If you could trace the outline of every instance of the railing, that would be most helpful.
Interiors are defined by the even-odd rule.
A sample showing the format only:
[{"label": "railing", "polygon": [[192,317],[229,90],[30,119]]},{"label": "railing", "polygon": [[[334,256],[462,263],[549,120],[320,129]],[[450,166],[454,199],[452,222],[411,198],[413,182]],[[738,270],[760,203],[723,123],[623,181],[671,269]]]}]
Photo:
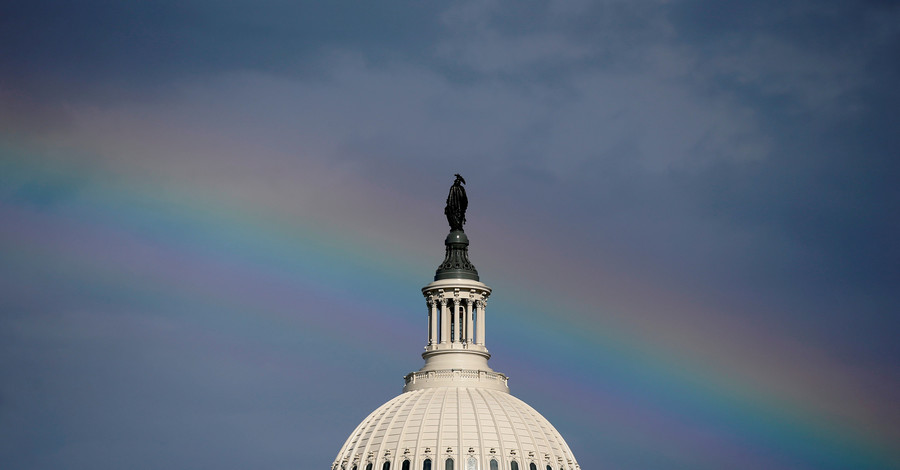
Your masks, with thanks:
[{"label": "railing", "polygon": [[461,369],[443,369],[445,370],[427,371],[418,371],[407,374],[404,378],[406,384],[413,383],[420,381],[464,379],[462,380],[492,381],[499,382],[507,386],[508,378],[505,374],[481,370]]}]

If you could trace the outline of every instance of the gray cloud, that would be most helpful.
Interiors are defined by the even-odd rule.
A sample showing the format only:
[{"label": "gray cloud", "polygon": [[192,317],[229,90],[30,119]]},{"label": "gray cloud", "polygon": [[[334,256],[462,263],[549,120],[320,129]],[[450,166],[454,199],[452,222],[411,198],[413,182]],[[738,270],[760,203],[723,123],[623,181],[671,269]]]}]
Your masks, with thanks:
[{"label": "gray cloud", "polygon": [[[298,206],[334,209],[339,202],[313,200],[322,186],[355,180],[378,181],[410,199],[430,199],[449,173],[464,173],[481,205],[473,214],[550,244],[585,267],[604,265],[632,276],[649,273],[690,295],[707,295],[729,312],[752,304],[761,322],[854,368],[883,371],[885,396],[898,389],[897,357],[900,215],[898,117],[900,70],[900,9],[888,2],[605,2],[459,2],[440,8],[419,3],[301,5],[289,2],[259,5],[154,2],[150,4],[19,2],[0,6],[0,122],[9,130],[53,125],[55,139],[75,144],[138,129],[147,132],[122,136],[142,145],[109,143],[109,153],[149,164],[169,178],[240,187],[241,178],[265,179],[272,204],[297,196]],[[122,455],[110,455],[110,467],[134,461],[123,454],[149,452],[139,441],[165,435],[179,441],[172,458],[198,459],[211,438],[193,422],[220,423],[226,429],[272,423],[271,409],[291,410],[267,432],[219,435],[227,443],[270,449],[273,469],[297,455],[291,441],[299,426],[329,419],[291,409],[291,396],[267,396],[268,403],[231,413],[228,404],[254,396],[254,364],[238,364],[231,378],[215,375],[218,360],[159,325],[149,325],[154,337],[132,348],[106,343],[107,338],[81,338],[69,317],[48,328],[40,317],[4,319],[2,412],[8,439],[0,439],[0,452],[28,466],[49,468],[97,452],[97,441],[116,437]],[[144,387],[167,391],[166,413],[140,429],[148,411],[128,409],[133,402],[103,403],[75,372],[89,365],[98,383],[123,386],[103,396],[140,395]],[[79,188],[60,184],[48,191],[38,185],[23,185],[10,196],[49,209]],[[77,442],[61,442],[91,418],[98,434]],[[27,448],[39,437],[61,451],[42,460]],[[79,353],[84,365],[35,346],[50,343]],[[56,306],[12,300],[3,305],[37,314]],[[216,465],[254,466],[237,452],[212,458]],[[157,344],[171,341],[186,360],[182,371],[164,372],[180,362]],[[319,443],[333,447],[346,431],[325,426]],[[69,416],[43,406],[64,399],[82,412]],[[203,141],[220,129],[241,129],[233,141]],[[199,370],[207,374],[189,390],[171,389]],[[138,361],[159,383],[135,375],[125,360]],[[102,348],[133,351],[135,357],[109,358]],[[54,300],[97,306],[75,295]],[[322,167],[342,176],[320,182]],[[373,392],[373,407],[393,390]],[[359,206],[353,216],[381,219]],[[147,469],[169,463],[147,457]],[[102,333],[104,319],[86,319]],[[616,267],[615,254],[635,265]],[[204,419],[189,419],[197,406]],[[283,382],[284,389],[309,385]],[[337,392],[323,386],[322,397]]]}]

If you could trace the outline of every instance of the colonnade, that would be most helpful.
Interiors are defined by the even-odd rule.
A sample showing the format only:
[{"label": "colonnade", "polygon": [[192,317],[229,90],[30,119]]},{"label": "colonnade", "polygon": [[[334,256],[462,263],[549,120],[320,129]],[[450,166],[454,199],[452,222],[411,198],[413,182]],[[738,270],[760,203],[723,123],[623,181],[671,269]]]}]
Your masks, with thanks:
[{"label": "colonnade", "polygon": [[440,346],[466,345],[473,344],[484,346],[485,342],[485,317],[486,295],[473,290],[469,292],[460,292],[459,288],[451,292],[446,292],[441,288],[434,292],[426,293],[426,300],[428,307],[428,345],[434,348]]}]

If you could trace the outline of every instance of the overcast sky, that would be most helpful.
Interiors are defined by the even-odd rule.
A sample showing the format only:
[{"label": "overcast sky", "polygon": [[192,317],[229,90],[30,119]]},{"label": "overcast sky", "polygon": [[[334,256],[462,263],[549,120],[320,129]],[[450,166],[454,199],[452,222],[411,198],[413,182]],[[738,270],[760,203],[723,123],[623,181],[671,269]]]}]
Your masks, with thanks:
[{"label": "overcast sky", "polygon": [[344,440],[368,413],[401,391],[403,375],[420,367],[427,309],[419,294],[443,256],[443,203],[455,172],[468,181],[470,254],[484,281],[494,288],[488,337],[492,368],[510,375],[510,390],[545,415],[568,441],[582,468],[663,469],[900,469],[900,340],[900,137],[900,8],[893,2],[784,1],[330,2],[48,2],[35,0],[0,4],[0,467],[14,469],[301,469],[329,467]]}]

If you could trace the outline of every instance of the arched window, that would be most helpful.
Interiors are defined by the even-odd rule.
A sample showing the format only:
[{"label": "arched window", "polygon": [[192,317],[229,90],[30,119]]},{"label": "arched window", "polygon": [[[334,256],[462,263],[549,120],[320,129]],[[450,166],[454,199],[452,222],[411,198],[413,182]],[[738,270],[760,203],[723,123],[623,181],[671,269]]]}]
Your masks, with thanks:
[{"label": "arched window", "polygon": [[466,469],[464,470],[478,470],[478,468],[477,459],[473,456],[470,455],[466,460]]},{"label": "arched window", "polygon": [[423,463],[423,470],[431,470],[432,468],[432,463],[431,459],[425,459]]},{"label": "arched window", "polygon": [[537,467],[535,463],[533,462],[531,462],[529,466],[529,469],[532,470],[537,470]]},{"label": "arched window", "polygon": [[402,464],[402,470],[410,470],[410,461],[408,460],[404,460]]},{"label": "arched window", "polygon": [[447,458],[445,462],[445,470],[454,470],[454,462],[452,458]]},{"label": "arched window", "polygon": [[354,464],[352,468],[352,470],[358,470],[358,468],[357,464]]},{"label": "arched window", "polygon": [[497,460],[493,459],[490,462],[490,470],[499,470],[499,466]]},{"label": "arched window", "polygon": [[382,467],[382,470],[390,470],[390,461],[385,461]]},{"label": "arched window", "polygon": [[365,470],[371,470],[373,469],[373,465],[371,462],[367,464]]},{"label": "arched window", "polygon": [[514,460],[510,462],[510,470],[519,470],[519,468],[518,463]]},{"label": "arched window", "polygon": [[551,465],[548,464],[546,467],[546,470],[553,470],[551,466]]}]

